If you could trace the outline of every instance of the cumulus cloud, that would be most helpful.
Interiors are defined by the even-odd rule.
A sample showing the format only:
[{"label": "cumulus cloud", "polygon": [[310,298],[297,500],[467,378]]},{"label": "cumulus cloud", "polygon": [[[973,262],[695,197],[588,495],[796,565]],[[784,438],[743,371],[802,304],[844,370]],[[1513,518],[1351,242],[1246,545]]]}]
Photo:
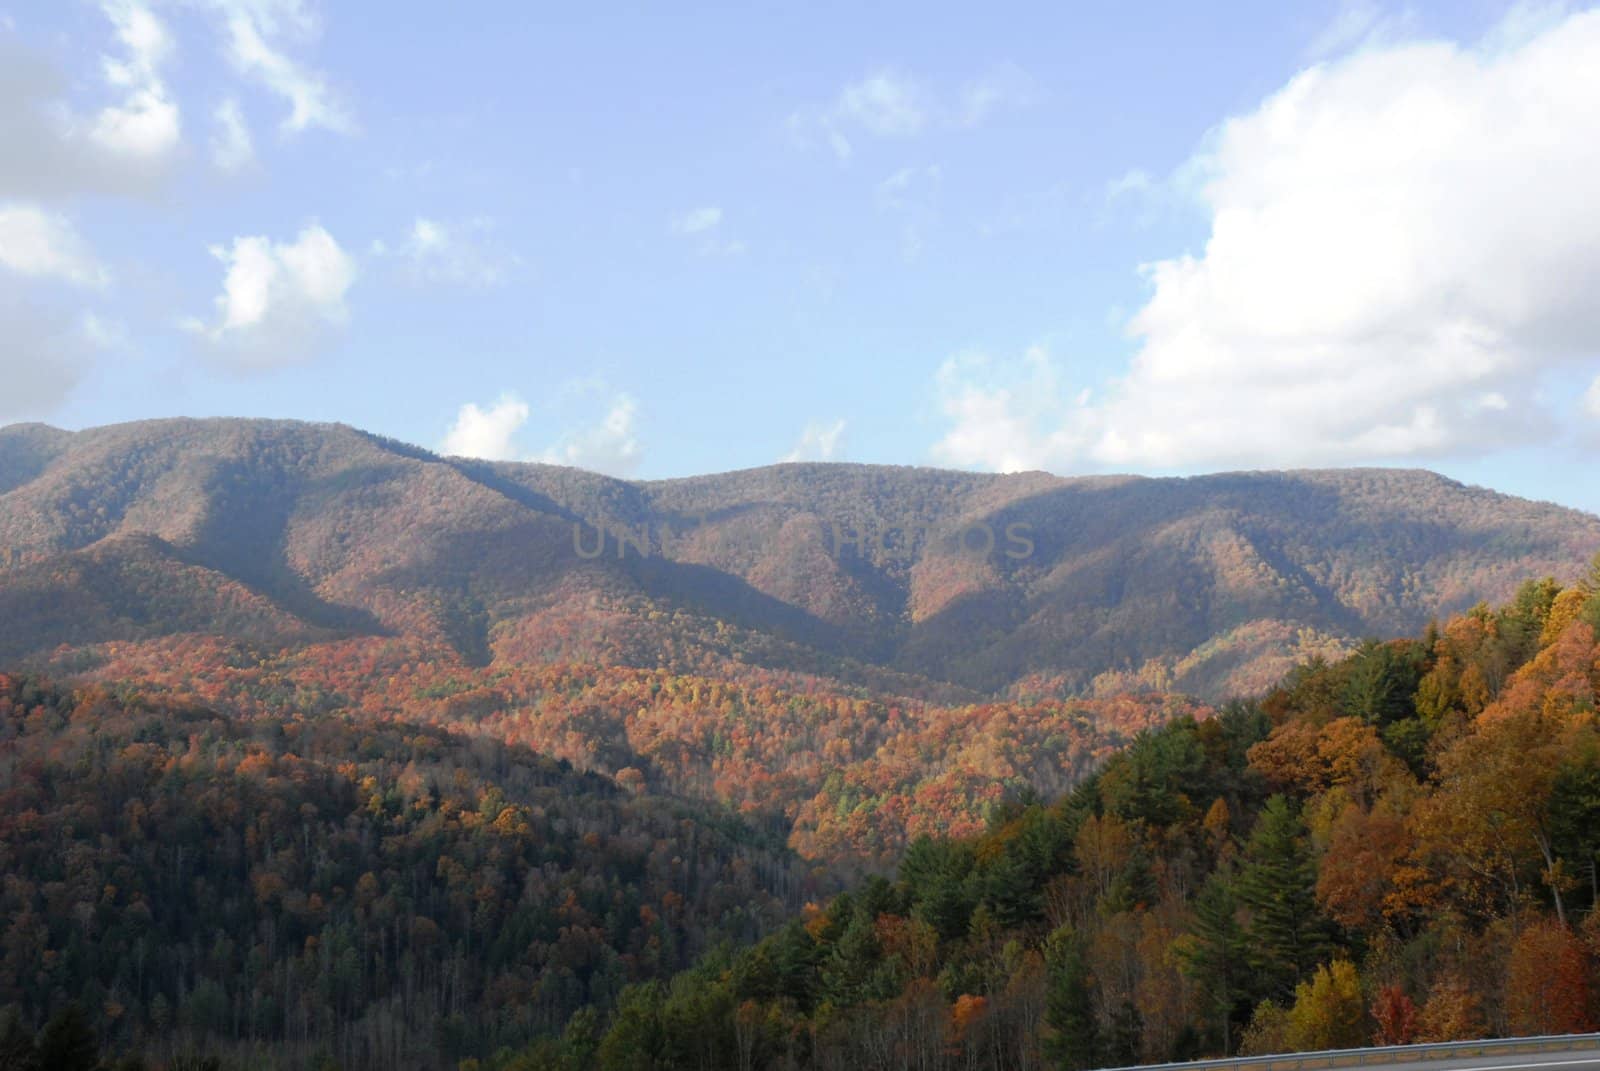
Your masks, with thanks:
[{"label": "cumulus cloud", "polygon": [[1600,376],[1597,376],[1590,386],[1585,396],[1584,403],[1588,414],[1600,420]]},{"label": "cumulus cloud", "polygon": [[0,266],[25,277],[59,280],[84,286],[100,286],[108,280],[108,275],[70,221],[66,217],[30,204],[0,204]]},{"label": "cumulus cloud", "polygon": [[263,367],[302,361],[313,355],[348,318],[345,297],[357,274],[354,262],[323,227],[313,223],[303,229],[292,243],[277,243],[264,236],[237,237],[227,246],[212,246],[210,251],[225,267],[222,291],[214,301],[217,317],[209,326],[193,318],[184,325],[208,341],[220,352],[244,366]]},{"label": "cumulus cloud", "polygon": [[442,444],[441,451],[450,455],[502,461],[530,461],[569,466],[615,475],[627,475],[636,470],[642,454],[636,431],[637,404],[629,394],[610,392],[601,381],[569,382],[557,392],[568,409],[579,396],[602,393],[603,411],[596,422],[571,429],[541,450],[525,451],[518,443],[532,417],[532,408],[515,393],[503,393],[493,405],[484,408],[470,402],[461,407]]},{"label": "cumulus cloud", "polygon": [[241,75],[255,81],[290,104],[290,111],[281,124],[285,133],[298,133],[315,127],[344,134],[354,130],[354,120],[332,90],[325,76],[290,57],[286,46],[293,41],[314,39],[320,30],[318,21],[303,0],[204,0],[222,20],[228,60]]},{"label": "cumulus cloud", "polygon": [[178,144],[181,136],[179,108],[169,95],[158,71],[172,50],[172,41],[164,25],[145,5],[134,0],[107,0],[101,7],[116,29],[116,36],[125,49],[125,56],[103,56],[102,63],[107,83],[125,94],[121,103],[104,108],[96,117],[88,135],[94,142],[110,152],[143,159],[161,158]]},{"label": "cumulus cloud", "polygon": [[780,460],[786,462],[831,460],[839,449],[846,426],[843,418],[830,423],[812,422],[806,426],[794,448]]},{"label": "cumulus cloud", "polygon": [[1043,469],[1077,456],[1086,446],[1083,428],[1090,398],[1082,392],[1074,402],[1066,401],[1061,372],[1043,347],[1033,347],[1018,364],[1002,365],[979,353],[949,358],[936,375],[937,404],[951,428],[934,446],[933,455],[939,462],[959,467],[1009,472]]},{"label": "cumulus cloud", "polygon": [[566,435],[539,455],[538,459],[547,463],[567,465],[618,476],[628,475],[636,471],[642,457],[636,426],[638,407],[634,399],[625,393],[612,396],[605,412],[597,423]]},{"label": "cumulus cloud", "polygon": [[463,405],[443,441],[441,451],[447,455],[497,461],[520,460],[519,452],[515,443],[516,437],[530,417],[530,407],[516,395],[507,393],[486,409],[471,402]]},{"label": "cumulus cloud", "polygon": [[251,165],[256,160],[253,140],[238,101],[230,98],[221,102],[214,111],[215,130],[210,143],[212,161],[221,170],[230,172],[239,171]]},{"label": "cumulus cloud", "polygon": [[382,242],[375,243],[372,251],[379,256],[396,256],[415,283],[491,287],[503,283],[511,271],[522,262],[520,258],[499,248],[493,240],[494,224],[485,217],[453,222],[418,216],[403,241],[393,248]]},{"label": "cumulus cloud", "polygon": [[[1539,378],[1565,364],[1590,365],[1600,349],[1600,218],[1591,204],[1600,176],[1600,12],[1571,16],[1534,32],[1499,33],[1475,49],[1435,42],[1368,48],[1304,71],[1252,112],[1223,122],[1188,169],[1212,227],[1204,251],[1146,265],[1152,295],[1127,326],[1139,346],[1128,367],[1094,402],[1066,402],[1063,386],[1046,407],[1033,393],[941,371],[951,430],[939,450],[977,465],[1015,462],[1180,468],[1224,464],[1322,464],[1459,455],[1550,435],[1555,422],[1537,399]],[[1021,439],[1004,447],[993,444],[1001,428]]]}]

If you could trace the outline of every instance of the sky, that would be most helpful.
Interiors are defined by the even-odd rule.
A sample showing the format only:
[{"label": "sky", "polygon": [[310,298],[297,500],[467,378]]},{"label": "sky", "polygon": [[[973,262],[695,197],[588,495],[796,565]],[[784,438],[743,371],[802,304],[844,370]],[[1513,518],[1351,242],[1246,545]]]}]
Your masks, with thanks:
[{"label": "sky", "polygon": [[1600,512],[1600,10],[1565,4],[1320,2],[670,5],[343,3],[303,0],[0,0],[0,423],[42,421],[69,428],[175,415],[277,417],[346,423],[446,453],[569,464],[634,478],[664,478],[798,460],[838,460],[1006,471],[1188,473],[1356,465],[1428,467],[1467,482]]}]

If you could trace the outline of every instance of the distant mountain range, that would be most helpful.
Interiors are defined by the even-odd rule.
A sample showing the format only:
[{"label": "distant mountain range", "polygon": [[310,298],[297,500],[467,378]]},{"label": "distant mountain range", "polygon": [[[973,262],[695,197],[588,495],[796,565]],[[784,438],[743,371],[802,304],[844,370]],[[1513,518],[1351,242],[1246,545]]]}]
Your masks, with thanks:
[{"label": "distant mountain range", "polygon": [[652,667],[717,675],[720,667],[752,665],[834,679],[846,686],[944,701],[1169,689],[1207,697],[1263,689],[1304,656],[1339,653],[1364,637],[1415,634],[1430,618],[1510,595],[1520,581],[1543,574],[1572,579],[1600,546],[1600,517],[1466,486],[1426,471],[1381,469],[1236,473],[1181,479],[998,475],[854,464],[792,464],[686,479],[634,483],[565,467],[452,459],[343,426],[247,420],[163,420],[68,432],[36,424],[0,428],[0,664],[26,665],[107,647],[203,635],[285,650],[364,637],[405,637],[478,667],[562,661]]}]

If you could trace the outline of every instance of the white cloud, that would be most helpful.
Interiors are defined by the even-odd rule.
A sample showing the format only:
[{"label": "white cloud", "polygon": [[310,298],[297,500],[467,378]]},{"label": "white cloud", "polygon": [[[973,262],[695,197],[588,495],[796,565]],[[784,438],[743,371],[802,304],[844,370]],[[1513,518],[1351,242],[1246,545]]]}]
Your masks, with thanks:
[{"label": "white cloud", "polygon": [[97,145],[112,153],[143,159],[159,159],[177,146],[181,138],[180,113],[160,77],[159,68],[172,51],[172,41],[163,23],[143,4],[133,0],[106,0],[101,8],[114,25],[117,37],[126,50],[125,58],[103,57],[102,63],[107,84],[124,92],[124,101],[99,111],[88,134]]},{"label": "white cloud", "polygon": [[540,455],[537,459],[548,463],[572,466],[617,476],[629,475],[636,470],[641,460],[642,454],[636,431],[637,405],[632,397],[623,392],[611,397],[607,410],[597,424],[564,436]]},{"label": "white cloud", "polygon": [[79,193],[139,193],[147,191],[165,171],[181,141],[181,116],[159,73],[173,47],[164,26],[143,3],[109,1],[101,6],[112,26],[118,54],[101,56],[101,73],[116,102],[91,113],[78,113],[68,98],[72,83],[51,62],[8,35],[0,36],[0,174],[0,193],[55,200]]},{"label": "white cloud", "polygon": [[906,136],[918,133],[927,121],[926,106],[922,100],[923,92],[915,82],[900,73],[885,70],[876,72],[859,81],[846,86],[840,94],[836,107],[836,115],[853,121],[873,133],[884,136]]},{"label": "white cloud", "polygon": [[251,165],[255,159],[253,140],[249,129],[237,100],[229,97],[218,105],[214,113],[216,128],[210,144],[213,163],[221,170],[230,172],[239,171]]},{"label": "white cloud", "polygon": [[831,423],[812,422],[806,426],[794,448],[781,459],[785,462],[814,461],[832,460],[840,445],[847,424],[842,418]]},{"label": "white cloud", "polygon": [[222,291],[215,300],[217,319],[209,328],[194,319],[185,323],[242,365],[258,367],[298,362],[309,358],[326,341],[329,333],[347,322],[346,294],[356,277],[355,264],[326,230],[315,223],[304,228],[293,243],[276,243],[263,236],[237,237],[230,246],[213,246],[210,251],[226,268]]},{"label": "white cloud", "polygon": [[505,392],[487,409],[470,402],[461,407],[440,448],[444,454],[500,461],[529,461],[569,466],[620,476],[634,472],[642,457],[636,430],[638,406],[629,394],[610,392],[601,380],[571,381],[559,389],[556,396],[567,411],[575,406],[580,396],[601,393],[604,409],[597,422],[568,431],[542,450],[527,452],[517,442],[531,418],[532,408],[515,393]]},{"label": "white cloud", "polygon": [[486,410],[470,402],[462,406],[455,421],[445,436],[441,449],[446,455],[497,461],[518,460],[519,454],[514,439],[530,418],[530,407],[514,394],[506,393]]},{"label": "white cloud", "polygon": [[110,278],[68,218],[28,203],[0,204],[0,265],[24,276],[42,279],[54,279],[87,286],[101,286]]},{"label": "white cloud", "polygon": [[1593,362],[1600,343],[1600,215],[1592,207],[1600,179],[1600,11],[1571,17],[1506,47],[1504,33],[1477,50],[1432,43],[1366,49],[1302,73],[1253,112],[1222,123],[1190,168],[1212,227],[1205,251],[1147,265],[1152,296],[1128,324],[1140,347],[1126,370],[1093,405],[1049,403],[968,378],[946,385],[947,412],[955,426],[940,448],[975,465],[1024,456],[1032,463],[1189,468],[1222,464],[1327,464],[1464,454],[1554,434],[1536,394],[1539,376],[1567,362]]},{"label": "white cloud", "polygon": [[1585,396],[1585,407],[1588,414],[1600,420],[1600,376],[1597,376],[1590,386]]},{"label": "white cloud", "polygon": [[1028,349],[1019,367],[1000,367],[983,355],[973,354],[947,359],[936,376],[937,404],[952,427],[933,449],[934,458],[943,464],[1008,472],[1042,469],[1076,455],[1084,446],[1077,420],[1089,402],[1082,394],[1075,403],[1064,402],[1060,373],[1043,347]]},{"label": "white cloud", "polygon": [[414,281],[419,283],[490,287],[503,283],[511,271],[521,262],[519,258],[498,248],[492,239],[493,223],[483,218],[452,222],[418,216],[402,242],[392,250],[384,243],[376,243],[373,251],[380,255],[393,254],[401,259]]},{"label": "white cloud", "polygon": [[671,223],[671,228],[676,234],[698,234],[716,227],[720,224],[722,217],[722,210],[714,205],[691,210],[674,217]]},{"label": "white cloud", "polygon": [[281,125],[285,132],[298,133],[315,127],[346,134],[354,130],[354,121],[332,91],[324,75],[306,67],[289,56],[282,46],[285,38],[314,39],[320,26],[302,0],[205,0],[222,19],[226,36],[228,59],[241,75],[252,78],[289,103],[290,112]]}]

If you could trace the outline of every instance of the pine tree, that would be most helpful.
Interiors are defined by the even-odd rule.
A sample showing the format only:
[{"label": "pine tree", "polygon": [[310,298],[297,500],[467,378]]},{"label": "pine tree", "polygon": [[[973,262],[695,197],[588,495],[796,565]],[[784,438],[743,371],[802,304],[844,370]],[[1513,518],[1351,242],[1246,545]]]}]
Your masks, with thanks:
[{"label": "pine tree", "polygon": [[40,1033],[37,1040],[36,1067],[50,1071],[92,1071],[98,1065],[98,1042],[82,1013],[75,1005],[69,1005],[49,1021]]},{"label": "pine tree", "polygon": [[31,1071],[36,1068],[34,1038],[14,1011],[4,1017],[4,1026],[0,1030],[0,1071]]},{"label": "pine tree", "polygon": [[1195,982],[1225,1051],[1233,1052],[1235,1022],[1249,1014],[1247,941],[1237,916],[1239,906],[1230,875],[1219,871],[1211,876],[1196,898],[1192,936],[1179,950],[1184,970]]},{"label": "pine tree", "polygon": [[1100,1043],[1094,1007],[1092,978],[1081,939],[1070,931],[1062,930],[1052,935],[1047,946],[1047,980],[1045,1020],[1051,1031],[1044,1041],[1045,1054],[1060,1071],[1081,1071],[1099,1065]]},{"label": "pine tree", "polygon": [[1277,795],[1268,800],[1247,846],[1236,886],[1239,900],[1250,911],[1246,934],[1249,940],[1251,964],[1259,976],[1261,995],[1284,1003],[1293,996],[1296,984],[1324,960],[1331,947],[1331,927],[1315,900],[1316,866],[1306,841],[1306,831],[1299,814],[1287,798]]}]

